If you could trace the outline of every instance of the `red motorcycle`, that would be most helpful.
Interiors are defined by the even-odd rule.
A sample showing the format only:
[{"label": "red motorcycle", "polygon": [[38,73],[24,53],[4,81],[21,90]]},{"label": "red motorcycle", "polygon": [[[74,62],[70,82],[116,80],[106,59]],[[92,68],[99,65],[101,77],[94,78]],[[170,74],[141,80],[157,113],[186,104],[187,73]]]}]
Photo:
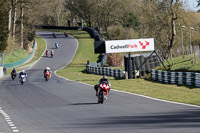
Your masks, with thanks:
[{"label": "red motorcycle", "polygon": [[103,104],[104,100],[108,98],[107,97],[110,87],[108,83],[104,81],[99,85],[97,97],[98,97],[98,103],[99,103]]},{"label": "red motorcycle", "polygon": [[46,57],[48,57],[48,51],[46,51]]},{"label": "red motorcycle", "polygon": [[50,72],[45,72],[45,75],[44,76],[46,81],[48,81],[48,80],[50,77]]}]

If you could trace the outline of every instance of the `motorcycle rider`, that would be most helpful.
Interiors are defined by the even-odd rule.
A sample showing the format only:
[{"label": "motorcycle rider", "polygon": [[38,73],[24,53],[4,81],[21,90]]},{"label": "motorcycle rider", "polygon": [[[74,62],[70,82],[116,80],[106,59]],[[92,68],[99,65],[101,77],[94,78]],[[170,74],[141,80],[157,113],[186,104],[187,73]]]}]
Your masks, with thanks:
[{"label": "motorcycle rider", "polygon": [[98,89],[100,84],[104,81],[108,83],[109,87],[108,93],[109,92],[111,88],[111,84],[110,81],[109,81],[107,76],[106,75],[102,75],[104,76],[100,79],[98,84],[94,86],[94,88],[96,92],[96,97],[98,94]]},{"label": "motorcycle rider", "polygon": [[20,79],[22,75],[26,75],[24,76],[27,77],[27,75],[25,71],[24,69],[21,73],[20,71],[19,77]]},{"label": "motorcycle rider", "polygon": [[51,74],[50,67],[46,67],[43,73],[44,73],[44,79],[45,77],[45,73],[48,72],[50,73],[50,78],[51,76]]},{"label": "motorcycle rider", "polygon": [[53,49],[52,51],[51,49],[51,57],[53,57],[54,53]]},{"label": "motorcycle rider", "polygon": [[47,48],[45,54],[46,52],[46,56],[48,56],[49,51],[48,50]]},{"label": "motorcycle rider", "polygon": [[56,42],[55,45],[56,48],[60,47],[59,46],[58,42]]},{"label": "motorcycle rider", "polygon": [[17,73],[14,67],[13,70],[11,72],[11,77],[14,78],[14,76],[17,76]]}]

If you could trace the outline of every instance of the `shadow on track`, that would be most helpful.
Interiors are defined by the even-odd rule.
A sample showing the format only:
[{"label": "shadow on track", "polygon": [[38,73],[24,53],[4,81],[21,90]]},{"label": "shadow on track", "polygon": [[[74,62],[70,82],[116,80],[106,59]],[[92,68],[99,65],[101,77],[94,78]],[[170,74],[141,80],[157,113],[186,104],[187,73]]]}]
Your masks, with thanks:
[{"label": "shadow on track", "polygon": [[70,105],[95,105],[100,103],[95,102],[97,103],[75,103]]}]

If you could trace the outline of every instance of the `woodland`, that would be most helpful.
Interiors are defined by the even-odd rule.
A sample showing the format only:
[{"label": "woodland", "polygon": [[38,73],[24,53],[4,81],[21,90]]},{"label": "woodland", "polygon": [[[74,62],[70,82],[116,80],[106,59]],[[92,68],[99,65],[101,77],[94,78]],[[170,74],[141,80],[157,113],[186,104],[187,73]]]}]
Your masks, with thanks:
[{"label": "woodland", "polygon": [[[104,38],[109,40],[143,38],[155,38],[156,42],[156,48],[163,51],[166,55],[170,55],[175,49],[180,48],[182,44],[181,37],[181,33],[183,29],[184,46],[189,45],[190,42],[189,37],[191,33],[192,39],[192,45],[200,45],[200,13],[190,10],[186,10],[185,5],[187,5],[187,0],[184,4],[181,0],[41,0],[0,0],[0,52],[12,53],[13,50],[17,48],[28,49],[35,36],[36,26],[40,25],[63,26],[69,26],[69,21],[71,26],[77,26],[79,22],[83,22],[84,26],[93,27],[97,27],[104,36]],[[200,0],[197,0],[198,4],[197,7],[200,7]],[[192,33],[190,28],[194,29]]]}]

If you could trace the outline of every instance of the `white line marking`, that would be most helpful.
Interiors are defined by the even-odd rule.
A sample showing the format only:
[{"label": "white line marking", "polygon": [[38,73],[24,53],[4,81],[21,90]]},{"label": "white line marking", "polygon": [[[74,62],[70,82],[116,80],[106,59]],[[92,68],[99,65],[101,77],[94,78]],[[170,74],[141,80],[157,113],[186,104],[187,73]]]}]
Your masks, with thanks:
[{"label": "white line marking", "polygon": [[11,118],[7,115],[4,115],[5,118]]},{"label": "white line marking", "polygon": [[6,122],[11,122],[11,120],[6,120]]},{"label": "white line marking", "polygon": [[19,130],[13,130],[13,132],[19,132]]},{"label": "white line marking", "polygon": [[8,117],[6,118],[4,119],[6,120],[10,120],[10,118]]},{"label": "white line marking", "polygon": [[17,129],[17,127],[11,127],[11,129]]},{"label": "white line marking", "polygon": [[13,122],[6,122],[9,124],[13,124]]},{"label": "white line marking", "polygon": [[9,124],[10,127],[14,127],[16,125],[12,124]]}]

